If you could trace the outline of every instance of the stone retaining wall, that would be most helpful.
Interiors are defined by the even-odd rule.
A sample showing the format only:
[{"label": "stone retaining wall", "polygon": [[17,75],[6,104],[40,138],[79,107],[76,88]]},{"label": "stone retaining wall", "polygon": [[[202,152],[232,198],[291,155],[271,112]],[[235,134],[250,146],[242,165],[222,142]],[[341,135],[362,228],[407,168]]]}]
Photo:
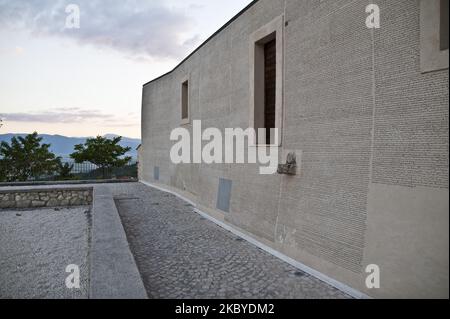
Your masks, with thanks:
[{"label": "stone retaining wall", "polygon": [[57,189],[51,188],[41,189],[7,190],[0,191],[0,209],[32,208],[48,207],[75,206],[92,205],[92,188],[84,188],[71,188]]}]

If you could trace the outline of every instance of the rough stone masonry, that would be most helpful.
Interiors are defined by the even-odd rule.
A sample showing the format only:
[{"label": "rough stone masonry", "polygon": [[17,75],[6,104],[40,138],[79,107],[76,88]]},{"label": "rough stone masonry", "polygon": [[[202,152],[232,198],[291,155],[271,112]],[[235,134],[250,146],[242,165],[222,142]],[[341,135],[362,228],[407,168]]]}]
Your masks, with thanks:
[{"label": "rough stone masonry", "polygon": [[91,205],[92,201],[92,188],[74,188],[66,189],[53,188],[49,189],[38,189],[16,190],[8,190],[0,191],[0,209],[17,209],[30,208],[53,207],[63,207],[78,206]]}]

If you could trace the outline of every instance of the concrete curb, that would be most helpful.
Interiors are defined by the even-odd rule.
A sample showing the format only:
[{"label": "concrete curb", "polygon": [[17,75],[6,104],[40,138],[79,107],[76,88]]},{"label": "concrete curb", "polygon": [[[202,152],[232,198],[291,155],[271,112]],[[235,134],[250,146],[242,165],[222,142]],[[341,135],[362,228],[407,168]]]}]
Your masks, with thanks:
[{"label": "concrete curb", "polygon": [[116,207],[113,198],[111,190],[106,186],[95,186],[93,198],[91,239],[90,258],[90,276],[89,299],[147,299],[148,297],[143,282],[132,254]]}]

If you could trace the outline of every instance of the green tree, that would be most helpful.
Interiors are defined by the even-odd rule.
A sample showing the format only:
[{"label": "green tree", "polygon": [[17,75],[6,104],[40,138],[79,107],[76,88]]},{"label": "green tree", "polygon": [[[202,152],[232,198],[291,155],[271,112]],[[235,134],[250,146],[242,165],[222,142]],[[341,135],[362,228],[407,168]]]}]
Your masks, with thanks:
[{"label": "green tree", "polygon": [[6,178],[7,172],[5,163],[4,163],[1,158],[0,161],[0,182],[6,182]]},{"label": "green tree", "polygon": [[10,144],[3,141],[0,145],[0,181],[12,182],[17,181],[26,181],[32,179],[37,179],[47,175],[52,175],[57,172],[61,161],[59,157],[49,151],[50,144],[41,144],[42,138],[35,132],[24,137],[13,137]]},{"label": "green tree", "polygon": [[98,137],[89,139],[84,144],[74,145],[75,152],[70,155],[77,163],[89,162],[101,167],[103,178],[106,179],[106,169],[114,167],[124,167],[131,159],[131,157],[123,156],[132,149],[129,147],[123,147],[119,144],[122,138],[123,137],[117,137],[110,139],[99,136]]}]

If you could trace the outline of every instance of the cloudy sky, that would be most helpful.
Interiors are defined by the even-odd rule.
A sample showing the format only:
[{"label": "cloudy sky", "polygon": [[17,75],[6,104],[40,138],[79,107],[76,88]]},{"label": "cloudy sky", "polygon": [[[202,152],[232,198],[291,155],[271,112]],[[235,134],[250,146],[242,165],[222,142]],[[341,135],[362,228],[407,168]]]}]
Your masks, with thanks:
[{"label": "cloudy sky", "polygon": [[[113,133],[131,137],[140,137],[140,108],[142,84],[170,70],[188,54],[248,4],[250,0],[47,0],[0,0],[0,118],[4,119],[0,133],[27,133],[34,132],[72,136],[92,136]],[[65,13],[68,4],[77,4],[80,10],[80,28],[66,29],[66,21],[71,12]]]}]

